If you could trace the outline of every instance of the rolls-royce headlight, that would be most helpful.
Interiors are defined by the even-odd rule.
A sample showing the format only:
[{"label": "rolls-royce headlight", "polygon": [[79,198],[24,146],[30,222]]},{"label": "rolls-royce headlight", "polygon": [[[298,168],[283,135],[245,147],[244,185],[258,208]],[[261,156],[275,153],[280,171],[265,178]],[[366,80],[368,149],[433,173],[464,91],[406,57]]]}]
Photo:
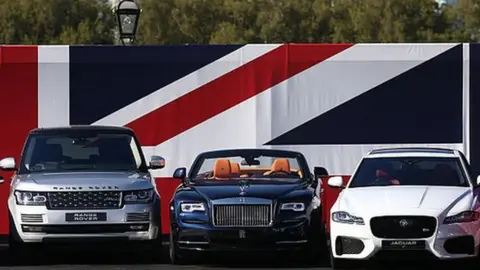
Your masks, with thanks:
[{"label": "rolls-royce headlight", "polygon": [[46,204],[47,199],[46,192],[21,191],[17,190],[14,193],[17,205],[41,206]]},{"label": "rolls-royce headlight", "polygon": [[125,204],[145,204],[152,203],[154,196],[154,190],[152,189],[148,189],[146,190],[140,190],[128,191],[124,192],[124,198]]},{"label": "rolls-royce headlight", "polygon": [[364,225],[364,221],[363,218],[352,215],[347,212],[343,211],[339,211],[337,212],[333,212],[332,215],[332,220],[335,222],[343,223],[360,225]]},{"label": "rolls-royce headlight", "polygon": [[283,210],[289,210],[293,211],[300,212],[305,210],[305,204],[303,203],[297,202],[294,202],[290,203],[284,203],[282,204],[280,209]]},{"label": "rolls-royce headlight", "polygon": [[203,212],[205,211],[205,207],[204,203],[199,202],[197,203],[181,203],[180,205],[182,213],[183,212],[191,213],[196,211]]}]

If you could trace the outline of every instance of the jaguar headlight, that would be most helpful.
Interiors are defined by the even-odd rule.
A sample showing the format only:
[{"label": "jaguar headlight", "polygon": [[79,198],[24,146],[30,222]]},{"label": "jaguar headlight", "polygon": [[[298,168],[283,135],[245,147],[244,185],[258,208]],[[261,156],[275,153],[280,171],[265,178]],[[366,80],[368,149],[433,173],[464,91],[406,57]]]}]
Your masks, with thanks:
[{"label": "jaguar headlight", "polygon": [[480,213],[475,211],[465,211],[458,214],[450,216],[448,216],[445,218],[443,223],[445,224],[464,223],[470,222],[474,222],[480,219]]},{"label": "jaguar headlight", "polygon": [[16,203],[19,205],[40,206],[45,205],[45,204],[47,200],[46,192],[21,191],[18,190],[14,192]]},{"label": "jaguar headlight", "polygon": [[151,203],[153,202],[154,194],[155,193],[153,189],[149,189],[145,190],[140,190],[128,191],[124,192],[124,200],[125,204],[146,204]]},{"label": "jaguar headlight", "polygon": [[297,212],[301,212],[305,210],[305,205],[304,203],[296,202],[293,202],[289,203],[284,203],[282,204],[280,209],[283,210],[289,210]]},{"label": "jaguar headlight", "polygon": [[205,210],[205,204],[200,202],[196,202],[198,203],[181,203],[180,206],[182,212],[184,212],[191,213],[196,211],[200,212],[204,212]]},{"label": "jaguar headlight", "polygon": [[333,212],[332,215],[332,219],[334,222],[343,223],[360,225],[364,225],[364,221],[363,218],[352,215],[347,212],[343,211],[339,211],[337,212]]}]

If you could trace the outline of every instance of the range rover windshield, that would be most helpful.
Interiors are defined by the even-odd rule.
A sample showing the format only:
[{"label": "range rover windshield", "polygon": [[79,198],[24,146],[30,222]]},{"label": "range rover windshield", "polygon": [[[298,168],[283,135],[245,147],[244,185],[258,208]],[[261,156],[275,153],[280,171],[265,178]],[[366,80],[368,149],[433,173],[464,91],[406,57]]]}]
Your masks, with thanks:
[{"label": "range rover windshield", "polygon": [[361,187],[378,186],[398,185],[403,186],[449,186],[468,187],[469,184],[458,158],[434,157],[400,157],[398,158],[367,158],[362,161],[355,175],[352,179],[349,188]]},{"label": "range rover windshield", "polygon": [[49,172],[56,172],[84,170],[101,171],[133,171],[141,169],[145,166],[139,147],[133,136],[126,134],[103,133],[98,131],[70,131],[48,134],[36,134],[29,136],[20,166],[20,173]]},{"label": "range rover windshield", "polygon": [[303,179],[303,171],[302,164],[296,157],[279,154],[251,154],[253,153],[243,154],[239,153],[230,155],[213,155],[201,159],[192,173],[192,179],[195,181],[214,181],[217,183],[223,183],[227,180],[232,180],[236,181],[244,179],[249,179],[257,181],[268,181],[295,182]]}]

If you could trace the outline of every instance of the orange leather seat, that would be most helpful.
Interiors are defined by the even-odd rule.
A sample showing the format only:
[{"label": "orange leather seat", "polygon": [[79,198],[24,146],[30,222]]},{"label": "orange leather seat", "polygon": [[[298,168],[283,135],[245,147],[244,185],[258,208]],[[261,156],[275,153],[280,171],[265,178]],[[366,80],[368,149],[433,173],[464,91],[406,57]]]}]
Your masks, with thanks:
[{"label": "orange leather seat", "polygon": [[239,164],[235,162],[231,162],[231,173],[234,174],[239,175],[241,171],[240,170],[240,166]]},{"label": "orange leather seat", "polygon": [[276,172],[276,174],[284,174],[290,172],[291,172],[290,164],[288,159],[284,158],[279,158],[275,160],[272,165],[270,171],[265,172],[264,175],[268,175],[272,173],[272,172]]},{"label": "orange leather seat", "polygon": [[227,179],[231,177],[232,171],[231,164],[229,160],[227,159],[217,159],[215,162],[213,170],[213,177],[216,179]]}]

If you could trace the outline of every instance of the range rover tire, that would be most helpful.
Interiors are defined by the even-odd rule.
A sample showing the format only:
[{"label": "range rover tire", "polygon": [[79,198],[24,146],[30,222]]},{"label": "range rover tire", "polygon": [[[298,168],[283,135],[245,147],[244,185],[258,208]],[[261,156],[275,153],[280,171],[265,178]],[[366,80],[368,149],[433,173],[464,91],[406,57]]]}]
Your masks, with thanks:
[{"label": "range rover tire", "polygon": [[15,226],[15,224],[12,216],[10,212],[9,213],[9,224],[10,228],[9,237],[9,246],[8,250],[9,256],[9,260],[13,260],[13,261],[21,259],[21,260],[25,260],[25,256],[28,256],[30,251],[30,245],[27,244],[22,241]]}]

